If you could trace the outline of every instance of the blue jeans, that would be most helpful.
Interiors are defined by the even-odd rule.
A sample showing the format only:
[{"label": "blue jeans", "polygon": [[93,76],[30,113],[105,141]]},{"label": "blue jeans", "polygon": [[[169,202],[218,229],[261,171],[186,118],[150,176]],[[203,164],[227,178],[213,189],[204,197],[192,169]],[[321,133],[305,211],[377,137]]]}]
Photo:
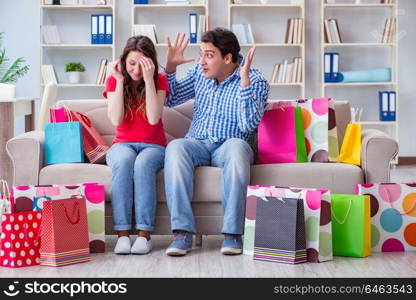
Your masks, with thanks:
[{"label": "blue jeans", "polygon": [[106,157],[107,163],[112,168],[112,205],[114,230],[119,231],[130,230],[132,227],[132,221],[133,199],[134,199],[136,230],[153,231],[155,221],[156,199],[156,175],[159,170],[163,168],[165,149],[164,147],[156,144],[146,143],[115,143],[109,150]]},{"label": "blue jeans", "polygon": [[[222,173],[221,192],[224,221],[222,229],[222,234],[243,234],[244,224],[245,203],[247,188],[250,178],[250,165],[253,160],[253,153],[251,147],[243,140],[236,138],[229,139],[224,142],[213,143],[208,140],[199,140],[188,138],[176,139],[169,144],[166,150],[164,174],[165,178],[165,187],[167,202],[171,217],[171,224],[172,230],[181,230],[196,233],[196,227],[191,205],[191,201],[193,197],[194,183],[194,169],[198,166],[212,166],[222,168]],[[220,188],[215,185],[210,188]]]}]

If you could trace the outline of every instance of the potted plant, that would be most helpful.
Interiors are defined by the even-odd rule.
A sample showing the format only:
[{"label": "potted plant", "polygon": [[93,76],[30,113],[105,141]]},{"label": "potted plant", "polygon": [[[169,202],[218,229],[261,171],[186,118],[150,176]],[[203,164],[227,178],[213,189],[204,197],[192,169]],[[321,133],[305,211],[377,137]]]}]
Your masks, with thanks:
[{"label": "potted plant", "polygon": [[65,65],[65,70],[68,74],[69,82],[75,84],[80,83],[81,72],[84,72],[85,70],[85,66],[79,62],[70,62]]},{"label": "potted plant", "polygon": [[2,46],[2,42],[3,32],[0,32],[0,99],[9,99],[15,97],[15,86],[9,83],[14,83],[21,77],[29,71],[29,65],[22,65],[25,61],[24,57],[17,58],[14,62],[10,64],[9,60],[6,56],[6,50]]}]

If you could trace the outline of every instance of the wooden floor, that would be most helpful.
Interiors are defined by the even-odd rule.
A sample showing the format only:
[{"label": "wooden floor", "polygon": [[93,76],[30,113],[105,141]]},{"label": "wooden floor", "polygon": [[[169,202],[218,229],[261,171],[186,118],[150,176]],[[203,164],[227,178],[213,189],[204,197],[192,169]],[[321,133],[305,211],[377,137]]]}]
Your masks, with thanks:
[{"label": "wooden floor", "polygon": [[[416,277],[416,252],[400,253],[375,253],[370,257],[363,259],[356,258],[334,257],[333,261],[316,264],[308,263],[297,265],[289,265],[255,261],[249,256],[244,255],[234,256],[224,256],[219,251],[223,236],[215,236],[203,237],[203,248],[196,248],[184,257],[169,257],[164,253],[171,240],[171,236],[153,236],[154,249],[149,255],[139,256],[119,256],[112,253],[116,239],[116,236],[107,236],[107,252],[103,254],[93,254],[91,262],[58,268],[44,267],[39,266],[18,269],[0,268],[0,277],[75,277],[79,278],[98,277],[248,277],[252,278],[263,277],[400,277]],[[392,182],[416,182],[416,166],[413,167],[398,167],[392,169]]]}]

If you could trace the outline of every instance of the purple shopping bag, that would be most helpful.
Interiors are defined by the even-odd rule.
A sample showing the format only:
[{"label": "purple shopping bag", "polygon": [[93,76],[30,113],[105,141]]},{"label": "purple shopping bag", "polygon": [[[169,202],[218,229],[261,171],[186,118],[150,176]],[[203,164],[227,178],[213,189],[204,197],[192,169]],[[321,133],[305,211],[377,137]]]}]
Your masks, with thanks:
[{"label": "purple shopping bag", "polygon": [[281,108],[266,110],[258,128],[258,159],[260,164],[279,163],[288,163],[297,161],[296,141],[295,122],[295,114],[293,105]]}]

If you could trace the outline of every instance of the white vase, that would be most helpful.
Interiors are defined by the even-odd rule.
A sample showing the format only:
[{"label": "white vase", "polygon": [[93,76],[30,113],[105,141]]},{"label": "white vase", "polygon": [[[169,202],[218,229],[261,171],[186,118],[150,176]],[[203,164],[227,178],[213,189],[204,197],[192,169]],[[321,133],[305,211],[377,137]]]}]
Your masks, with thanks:
[{"label": "white vase", "polygon": [[70,83],[75,84],[76,84],[80,83],[81,76],[81,72],[67,72],[69,80]]}]

